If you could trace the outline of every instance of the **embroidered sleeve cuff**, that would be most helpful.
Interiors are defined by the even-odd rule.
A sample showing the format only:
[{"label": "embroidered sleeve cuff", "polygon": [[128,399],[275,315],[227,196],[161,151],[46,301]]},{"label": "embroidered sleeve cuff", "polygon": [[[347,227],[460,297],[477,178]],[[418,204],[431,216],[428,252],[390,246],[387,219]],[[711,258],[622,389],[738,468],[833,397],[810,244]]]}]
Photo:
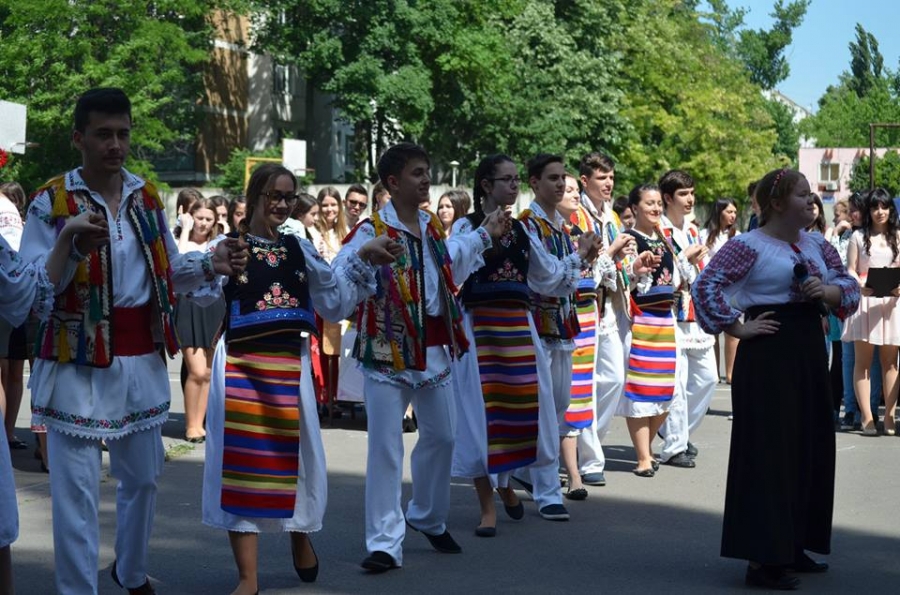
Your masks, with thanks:
[{"label": "embroidered sleeve cuff", "polygon": [[611,291],[615,291],[617,286],[617,267],[615,261],[610,258],[605,254],[601,254],[598,258],[595,265],[600,284]]},{"label": "embroidered sleeve cuff", "polygon": [[37,288],[35,298],[32,307],[32,311],[40,320],[45,321],[49,318],[53,308],[56,289],[48,277],[45,266],[36,266]]},{"label": "embroidered sleeve cuff", "polygon": [[689,284],[693,283],[696,279],[697,273],[696,267],[685,257],[683,253],[677,254],[677,264],[683,280]]},{"label": "embroidered sleeve cuff", "polygon": [[561,261],[564,267],[564,273],[566,285],[568,287],[576,287],[581,277],[581,273],[584,262],[580,255],[576,253],[572,253],[566,257]]},{"label": "embroidered sleeve cuff", "polygon": [[490,235],[484,227],[478,227],[475,231],[479,235],[482,244],[481,248],[481,252],[488,250],[494,244]]},{"label": "embroidered sleeve cuff", "polygon": [[375,285],[375,266],[364,261],[357,252],[352,252],[347,259],[341,268],[342,268],[348,278],[354,285],[367,287]]}]

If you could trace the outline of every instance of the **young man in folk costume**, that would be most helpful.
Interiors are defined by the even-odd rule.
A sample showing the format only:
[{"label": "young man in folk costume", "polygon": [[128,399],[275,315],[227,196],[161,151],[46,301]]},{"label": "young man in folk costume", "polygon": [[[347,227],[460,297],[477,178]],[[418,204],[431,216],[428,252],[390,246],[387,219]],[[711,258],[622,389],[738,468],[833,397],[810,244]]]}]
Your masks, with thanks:
[{"label": "young man in folk costume", "polygon": [[130,101],[120,89],[93,89],[80,97],[75,108],[74,144],[82,153],[82,166],[50,181],[34,195],[22,241],[22,257],[28,261],[48,252],[69,219],[87,211],[99,214],[109,229],[78,234],[72,245],[72,257],[56,287],[57,299],[50,317],[42,324],[36,344],[37,358],[31,379],[34,423],[48,426],[57,591],[64,593],[96,593],[99,539],[98,503],[101,462],[101,441],[105,440],[110,454],[111,475],[118,480],[116,558],[112,570],[114,580],[134,593],[154,592],[147,577],[148,545],[155,507],[156,483],[164,458],[160,429],[166,420],[170,402],[168,373],[157,349],[161,343],[172,357],[178,350],[172,318],[175,291],[210,303],[221,295],[217,274],[231,275],[245,267],[247,254],[238,240],[223,241],[214,252],[180,254],[167,227],[163,204],[153,186],[124,169],[132,126]]},{"label": "young man in folk costume", "polygon": [[703,420],[718,381],[718,372],[713,347],[715,339],[700,328],[696,321],[691,295],[691,286],[702,269],[708,252],[707,246],[700,241],[698,228],[686,218],[692,213],[694,202],[694,179],[682,170],[672,170],[660,177],[659,186],[665,206],[665,212],[660,225],[663,236],[669,243],[681,276],[681,283],[675,290],[676,342],[677,346],[676,385],[668,416],[659,432],[665,443],[660,454],[662,464],[693,469],[698,450],[689,440]]},{"label": "young man in folk costume", "polygon": [[[597,253],[587,237],[576,252],[561,260],[526,231],[523,223],[514,219],[511,226],[484,255],[485,264],[471,275],[461,289],[460,297],[463,304],[463,324],[471,349],[454,366],[454,379],[459,416],[452,468],[453,476],[472,479],[475,485],[481,510],[481,522],[474,532],[480,537],[496,536],[496,510],[493,499],[494,486],[502,499],[507,515],[516,521],[524,517],[524,508],[509,484],[510,471],[536,463],[542,465],[555,463],[558,430],[550,376],[537,332],[531,312],[531,292],[568,298],[575,290],[582,268]],[[483,158],[475,172],[474,213],[455,221],[452,234],[468,234],[484,221],[486,215],[514,204],[519,192],[519,178],[516,164],[507,155],[491,155]]]},{"label": "young man in folk costume", "polygon": [[[450,373],[450,360],[469,349],[462,327],[460,308],[456,297],[457,285],[484,264],[482,254],[508,226],[508,214],[493,212],[477,230],[445,240],[436,216],[418,207],[430,194],[430,160],[424,148],[405,142],[388,149],[378,161],[378,174],[391,196],[391,201],[352,231],[333,265],[340,266],[367,241],[382,234],[403,245],[403,253],[393,264],[380,267],[372,295],[358,306],[358,338],[354,355],[362,367],[368,423],[368,449],[366,495],[366,542],[368,553],[361,566],[374,574],[402,566],[402,545],[406,525],[424,534],[436,550],[448,554],[462,551],[445,527],[449,509],[451,459],[455,432],[455,408]],[[405,513],[400,506],[403,456],[402,415],[411,401],[415,407],[420,435],[411,456],[413,494]]]},{"label": "young man in folk costume", "polygon": [[571,222],[580,228],[593,231],[602,238],[605,254],[615,261],[617,269],[614,286],[606,284],[599,288],[599,298],[596,340],[595,391],[593,418],[589,427],[585,427],[578,436],[578,461],[582,481],[589,486],[605,486],[605,458],[601,444],[609,429],[624,388],[627,346],[630,341],[630,313],[629,293],[635,247],[634,237],[621,233],[621,224],[612,207],[615,174],[613,161],[603,153],[594,152],[584,156],[580,163],[579,172],[582,189],[580,207],[571,217]]},{"label": "young man in folk costume", "polygon": [[[554,410],[554,423],[549,427],[555,427],[560,435],[564,436],[569,432],[564,422],[564,415],[569,405],[572,386],[572,353],[575,347],[574,339],[579,333],[579,323],[574,301],[575,292],[571,291],[566,297],[556,297],[532,293],[532,315],[540,342],[536,347],[540,366],[550,369]],[[571,238],[569,228],[557,209],[564,196],[566,175],[562,157],[548,154],[539,154],[528,162],[529,183],[535,195],[535,200],[519,217],[529,235],[544,246],[547,252],[560,259],[566,259],[576,250]],[[552,461],[548,463],[538,463],[529,467],[530,481],[526,480],[520,469],[513,476],[532,493],[541,516],[547,520],[564,521],[569,520],[569,513],[563,504],[558,474],[559,440],[554,442]],[[592,245],[586,262],[581,263],[588,270],[600,247],[600,239],[590,232],[581,238],[581,242]],[[542,417],[549,417],[548,412],[542,410]],[[609,260],[609,269],[614,266]]]}]

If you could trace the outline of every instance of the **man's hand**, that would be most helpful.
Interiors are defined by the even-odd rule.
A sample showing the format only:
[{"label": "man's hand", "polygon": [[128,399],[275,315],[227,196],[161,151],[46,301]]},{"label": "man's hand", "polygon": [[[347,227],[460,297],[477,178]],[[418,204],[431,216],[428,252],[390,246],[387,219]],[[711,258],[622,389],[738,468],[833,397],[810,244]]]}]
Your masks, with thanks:
[{"label": "man's hand", "polygon": [[212,261],[213,269],[216,273],[227,276],[233,276],[238,275],[245,269],[249,256],[248,249],[248,245],[242,238],[226,238],[218,243],[212,256]]},{"label": "man's hand", "polygon": [[85,256],[110,242],[108,222],[103,215],[90,211],[86,211],[76,216],[68,219],[62,233],[66,238],[74,238],[75,247],[80,255]]},{"label": "man's hand", "polygon": [[482,225],[492,238],[499,238],[510,228],[511,224],[510,219],[512,213],[498,208],[488,215],[486,217]]},{"label": "man's hand", "polygon": [[392,263],[405,252],[405,248],[401,243],[383,235],[370,240],[360,247],[357,253],[362,260],[370,264],[378,266]]}]

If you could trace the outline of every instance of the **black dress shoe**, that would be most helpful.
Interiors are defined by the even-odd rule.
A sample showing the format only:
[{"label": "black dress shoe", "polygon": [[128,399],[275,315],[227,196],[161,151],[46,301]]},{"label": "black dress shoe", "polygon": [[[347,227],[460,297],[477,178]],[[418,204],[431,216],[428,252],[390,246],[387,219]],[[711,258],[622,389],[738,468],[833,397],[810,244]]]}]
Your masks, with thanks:
[{"label": "black dress shoe", "polygon": [[394,558],[384,551],[374,551],[360,563],[363,568],[373,574],[377,574],[385,572],[392,569],[399,568]]},{"label": "black dress shoe", "polygon": [[823,573],[828,571],[829,567],[828,563],[814,560],[804,552],[801,552],[795,555],[794,563],[786,566],[786,570],[789,572],[800,573]]},{"label": "black dress shoe", "polygon": [[775,566],[760,566],[756,568],[748,566],[745,579],[745,583],[749,586],[756,586],[771,590],[794,590],[798,588],[800,584],[800,580],[795,577],[788,576],[785,572],[783,568]]},{"label": "black dress shoe", "polygon": [[434,549],[441,553],[456,554],[461,553],[461,548],[455,541],[446,529],[441,535],[432,535],[419,530],[412,525],[406,520],[407,526],[413,530],[422,533],[428,540]]},{"label": "black dress shoe", "polygon": [[663,464],[676,467],[685,468],[693,468],[697,466],[693,459],[688,456],[686,452],[682,452],[673,456],[666,461],[663,462]]},{"label": "black dress shoe", "polygon": [[698,456],[699,452],[698,448],[689,441],[687,444],[686,452],[689,457],[694,458]]},{"label": "black dress shoe", "polygon": [[292,562],[296,573],[302,582],[309,583],[315,582],[319,571],[319,561],[311,542],[309,541],[310,548],[312,549],[316,561],[312,567],[302,568],[297,565],[296,560],[296,548],[294,540],[292,536],[291,541],[291,546]]},{"label": "black dress shoe", "polygon": [[496,527],[476,527],[475,531],[475,535],[479,537],[491,538],[496,536]]},{"label": "black dress shoe", "polygon": [[[139,587],[133,588],[127,588],[129,595],[155,595],[155,591],[150,583],[148,578],[144,584]],[[117,574],[116,561],[114,561],[111,570],[111,576],[114,582],[121,588],[125,588],[120,581]]]}]

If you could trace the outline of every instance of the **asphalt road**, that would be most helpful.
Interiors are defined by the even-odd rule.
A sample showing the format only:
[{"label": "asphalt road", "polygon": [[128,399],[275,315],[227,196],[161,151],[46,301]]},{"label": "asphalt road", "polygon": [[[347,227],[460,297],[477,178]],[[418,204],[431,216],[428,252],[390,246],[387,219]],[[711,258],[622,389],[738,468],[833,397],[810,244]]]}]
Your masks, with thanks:
[{"label": "asphalt road", "polygon": [[[408,534],[404,544],[404,568],[377,576],[368,576],[358,567],[365,553],[363,500],[366,451],[365,415],[340,420],[323,432],[329,470],[329,503],[322,533],[312,536],[321,564],[318,583],[301,584],[292,570],[288,536],[265,533],[260,540],[260,585],[264,593],[662,593],[718,593],[743,590],[744,563],[718,557],[730,426],[729,387],[718,386],[711,412],[692,440],[701,449],[695,470],[663,467],[654,479],[633,476],[633,452],[623,420],[617,420],[607,442],[607,487],[590,487],[587,501],[567,503],[573,519],[569,523],[542,520],[527,500],[525,521],[514,522],[500,516],[497,538],[485,539],[474,536],[479,511],[474,491],[468,482],[453,482],[449,529],[463,548],[461,556],[435,553],[421,534]],[[837,435],[837,475],[831,572],[803,578],[803,590],[819,593],[892,592],[900,575],[900,534],[895,523],[897,497],[900,492],[900,438],[866,438],[855,432]],[[199,520],[204,449],[183,443],[183,407],[175,362],[170,368],[173,391],[172,415],[163,432],[172,456],[161,477],[154,533],[151,542],[151,578],[159,594],[229,594],[237,581],[226,533],[203,526]],[[21,529],[13,548],[16,592],[28,595],[54,593],[50,485],[30,451],[13,451]],[[101,487],[100,593],[124,593],[110,580],[115,526],[114,481],[107,477]],[[20,414],[17,435],[27,437],[28,414]],[[405,435],[407,453],[415,444],[416,434]],[[403,501],[410,492],[408,456]]]}]

